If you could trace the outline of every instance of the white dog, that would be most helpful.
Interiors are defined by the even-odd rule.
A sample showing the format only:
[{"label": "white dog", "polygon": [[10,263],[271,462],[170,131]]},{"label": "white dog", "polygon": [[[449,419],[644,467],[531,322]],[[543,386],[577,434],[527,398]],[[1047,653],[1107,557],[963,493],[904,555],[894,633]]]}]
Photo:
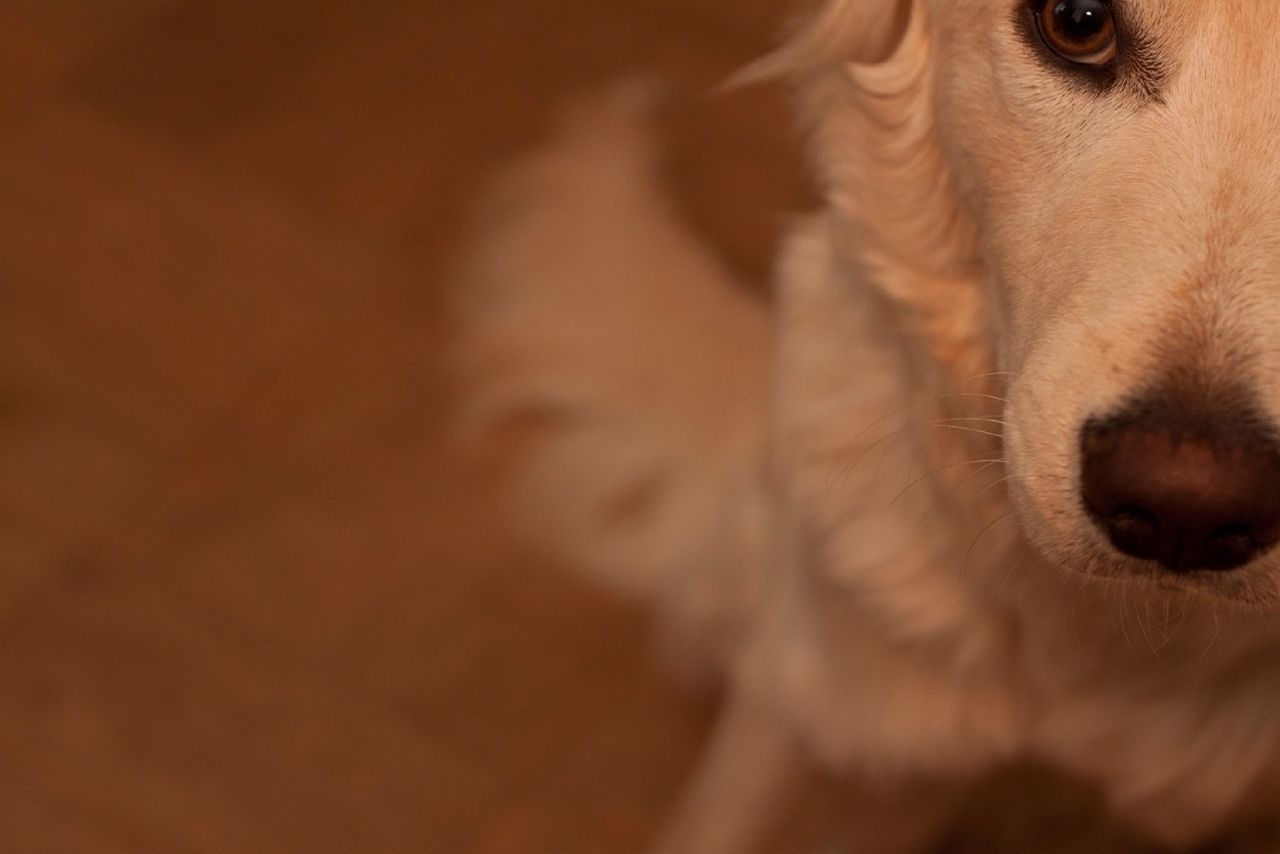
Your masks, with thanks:
[{"label": "white dog", "polygon": [[1036,757],[1098,781],[1120,813],[1175,846],[1202,841],[1277,770],[1280,719],[1280,498],[1280,4],[1262,0],[833,0],[749,76],[791,79],[826,207],[796,226],[779,263],[773,304],[751,299],[681,225],[657,189],[637,90],[577,112],[552,147],[507,180],[465,288],[471,413],[540,416],[521,480],[533,527],[599,577],[654,602],[680,646],[726,672],[730,698],[711,748],[659,848],[689,854],[748,851],[795,761],[886,777],[966,775],[1014,757]]}]

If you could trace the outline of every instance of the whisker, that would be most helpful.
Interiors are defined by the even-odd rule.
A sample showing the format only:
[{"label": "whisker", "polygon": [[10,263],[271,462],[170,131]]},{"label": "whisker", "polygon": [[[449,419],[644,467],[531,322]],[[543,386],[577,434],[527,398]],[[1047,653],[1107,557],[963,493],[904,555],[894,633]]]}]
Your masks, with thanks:
[{"label": "whisker", "polygon": [[[921,526],[933,513],[942,507],[942,498],[950,498],[964,484],[991,466],[987,465],[971,472],[946,489],[938,500],[935,500],[916,522],[917,527]],[[1005,476],[983,487],[970,498],[974,499],[987,489],[1009,480],[1011,476]],[[990,463],[1003,465],[1007,464],[1006,460],[1002,459],[991,460]]]},{"label": "whisker", "polygon": [[[1003,436],[993,431],[982,431],[970,424],[987,424],[1004,428],[1008,426],[1002,419],[986,416],[960,417],[942,420],[929,425],[907,425],[878,438],[860,450],[852,459],[840,461],[853,449],[860,445],[867,434],[886,421],[905,412],[924,406],[941,404],[947,401],[961,400],[987,401],[1004,406],[1008,404],[1008,399],[1002,396],[985,392],[956,391],[952,390],[932,397],[920,397],[876,418],[860,429],[856,435],[829,453],[835,458],[828,476],[825,500],[829,500],[837,484],[848,478],[874,449],[906,433],[932,426],[944,429],[967,430],[975,434],[1002,441]],[[1013,376],[1010,372],[998,371],[975,375],[962,382],[961,386],[981,379]],[[881,455],[877,470],[889,452],[886,448]]]},{"label": "whisker", "polygon": [[983,494],[989,490],[1007,483],[1012,479],[1012,475],[1007,475],[987,484],[977,491],[971,496],[971,500],[975,501]]},{"label": "whisker", "polygon": [[962,398],[981,399],[996,402],[1003,404],[1008,404],[1009,400],[1005,397],[981,392],[956,392],[939,396],[936,400],[949,400],[955,398]]},{"label": "whisker", "polygon": [[1167,643],[1167,639],[1162,637],[1159,643],[1154,642],[1151,633],[1154,629],[1152,622],[1151,602],[1147,599],[1144,603],[1143,611],[1148,619],[1144,620],[1139,615],[1139,625],[1143,632],[1152,655],[1164,671],[1169,672],[1167,664],[1160,655],[1160,651]]},{"label": "whisker", "polygon": [[857,445],[867,433],[888,419],[914,408],[954,398],[975,398],[986,399],[1004,404],[1008,402],[1006,399],[992,395],[979,393],[963,393],[958,392],[944,394],[931,399],[921,399],[898,408],[877,418],[867,425],[848,442],[845,447],[851,447]]},{"label": "whisker", "polygon": [[[831,478],[828,484],[827,497],[829,498],[836,481],[846,478],[861,465],[866,456],[889,440],[907,433],[932,428],[944,429],[970,433],[1004,441],[1002,434],[963,425],[932,422],[922,424],[908,425],[879,438],[866,447],[852,460],[843,466],[838,477]],[[881,463],[887,454],[888,450],[886,447],[880,458]]]},{"label": "whisker", "polygon": [[994,464],[1004,464],[1004,459],[980,459],[978,460],[969,460],[952,463],[935,468],[929,471],[912,481],[891,500],[890,504],[894,504],[915,486],[934,475],[938,474],[944,471],[963,466],[983,464],[981,468],[967,475],[964,480],[960,481],[956,486]]},{"label": "whisker", "polygon": [[1018,568],[1029,552],[1029,546],[1024,540],[1017,556],[1002,580],[1001,587],[1002,592],[1006,592],[1011,581],[1015,575]]},{"label": "whisker", "polygon": [[972,433],[1002,440],[1004,439],[1003,434],[977,428],[954,424],[935,422],[933,424],[921,425],[919,429],[927,427],[935,427]]},{"label": "whisker", "polygon": [[939,419],[932,423],[953,423],[976,422],[981,422],[997,424],[1003,426],[1007,426],[1008,422],[1004,419],[992,416],[958,416]]},{"label": "whisker", "polygon": [[1208,644],[1199,656],[1202,661],[1218,641],[1220,633],[1220,622],[1216,603],[1212,608],[1212,613],[1214,621],[1214,632]]},{"label": "whisker", "polygon": [[1002,371],[994,371],[975,375],[963,381],[965,383],[973,382],[973,381],[1004,376],[1012,376],[1012,372]]},{"label": "whisker", "polygon": [[969,562],[972,555],[982,537],[998,523],[1008,518],[1012,515],[1012,509],[1001,514],[987,524],[978,532],[966,553],[962,562],[961,571],[962,576],[966,574]]},{"label": "whisker", "polygon": [[1120,585],[1120,625],[1126,646],[1132,649],[1133,645],[1127,630],[1127,601],[1128,585]]}]

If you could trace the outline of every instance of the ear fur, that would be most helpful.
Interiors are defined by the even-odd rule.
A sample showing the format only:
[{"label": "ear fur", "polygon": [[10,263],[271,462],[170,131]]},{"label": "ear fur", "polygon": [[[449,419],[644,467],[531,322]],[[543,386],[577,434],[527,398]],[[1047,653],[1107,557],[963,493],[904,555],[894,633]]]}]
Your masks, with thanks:
[{"label": "ear fur", "polygon": [[927,0],[833,0],[782,49],[746,71],[747,79],[783,76],[792,79],[798,93],[801,122],[809,137],[811,159],[845,245],[837,247],[857,279],[870,284],[897,306],[904,325],[922,339],[929,357],[956,383],[992,369],[985,349],[983,280],[974,225],[955,189],[950,167],[939,137],[934,106],[934,69]]},{"label": "ear fur", "polygon": [[890,52],[905,24],[910,4],[901,0],[827,0],[822,9],[816,16],[803,22],[778,50],[751,65],[735,76],[733,82],[745,84],[780,78],[794,78],[814,71],[833,62],[857,62],[872,63],[880,61]]}]

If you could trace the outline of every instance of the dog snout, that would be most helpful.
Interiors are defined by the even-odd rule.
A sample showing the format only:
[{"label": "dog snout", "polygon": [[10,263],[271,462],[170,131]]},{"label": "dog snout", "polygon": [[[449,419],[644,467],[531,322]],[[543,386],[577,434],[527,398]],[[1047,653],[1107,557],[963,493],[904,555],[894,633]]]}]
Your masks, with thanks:
[{"label": "dog snout", "polygon": [[1120,552],[1138,558],[1154,560],[1173,572],[1238,569],[1280,540],[1280,449],[1268,433],[1253,426],[1258,419],[1198,417],[1193,428],[1167,415],[1167,407],[1149,407],[1140,415],[1089,422],[1081,433],[1083,501],[1091,517]]}]

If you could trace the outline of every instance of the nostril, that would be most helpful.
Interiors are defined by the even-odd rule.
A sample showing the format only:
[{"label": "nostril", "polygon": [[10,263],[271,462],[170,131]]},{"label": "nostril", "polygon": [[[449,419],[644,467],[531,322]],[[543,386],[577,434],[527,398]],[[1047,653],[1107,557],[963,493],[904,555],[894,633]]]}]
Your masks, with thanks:
[{"label": "nostril", "polygon": [[1222,568],[1230,568],[1245,564],[1262,546],[1251,531],[1240,525],[1230,525],[1212,532],[1207,541],[1205,551],[1207,560],[1214,561]]},{"label": "nostril", "polygon": [[1155,560],[1159,556],[1160,536],[1159,524],[1151,514],[1139,508],[1124,508],[1113,513],[1106,517],[1103,524],[1112,542],[1123,552],[1132,556]]},{"label": "nostril", "polygon": [[1166,406],[1163,418],[1140,415],[1087,424],[1081,436],[1082,496],[1086,510],[1117,550],[1129,556],[1157,561],[1171,570],[1225,570],[1240,567],[1280,539],[1280,451],[1266,432],[1232,426],[1231,419],[1200,419],[1218,429],[1174,428]]}]

